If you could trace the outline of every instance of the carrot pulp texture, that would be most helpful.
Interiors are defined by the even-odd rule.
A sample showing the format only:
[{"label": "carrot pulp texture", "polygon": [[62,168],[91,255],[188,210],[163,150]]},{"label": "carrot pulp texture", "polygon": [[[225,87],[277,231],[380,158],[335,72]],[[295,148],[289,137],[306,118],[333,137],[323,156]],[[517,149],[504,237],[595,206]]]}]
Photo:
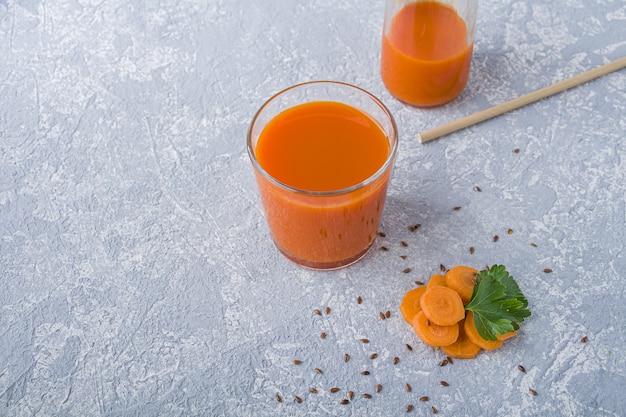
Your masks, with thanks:
[{"label": "carrot pulp texture", "polygon": [[445,346],[453,344],[458,339],[459,331],[459,327],[457,323],[447,326],[442,326],[432,323],[421,310],[413,319],[413,327],[415,332],[422,342],[428,346],[437,347]]},{"label": "carrot pulp texture", "polygon": [[445,275],[437,274],[433,274],[430,278],[428,284],[427,282],[427,287],[440,286],[446,286],[446,279]]},{"label": "carrot pulp texture", "polygon": [[442,349],[445,354],[454,358],[463,359],[467,359],[474,358],[481,350],[481,348],[470,340],[466,334],[464,328],[464,320],[458,323],[459,329],[459,335],[457,339],[453,344],[446,346],[442,347]]},{"label": "carrot pulp texture", "polygon": [[446,286],[456,291],[461,297],[463,304],[467,304],[471,300],[476,282],[476,277],[479,272],[477,269],[467,266],[460,265],[452,268],[446,272]]},{"label": "carrot pulp texture", "polygon": [[[279,114],[266,125],[259,137],[255,151],[255,155],[260,165],[269,175],[282,184],[299,190],[321,192],[336,191],[357,185],[370,178],[385,164],[390,152],[389,140],[379,124],[364,112],[343,103],[320,101],[297,105]],[[257,172],[256,176],[267,219],[273,238],[279,249],[289,256],[304,260],[323,263],[340,261],[351,257],[368,248],[375,238],[383,208],[391,168],[368,185],[349,192],[330,195],[312,195],[287,189],[276,184]]]},{"label": "carrot pulp texture", "polygon": [[457,323],[465,317],[465,310],[461,298],[457,292],[447,287],[441,286],[434,286],[426,289],[420,300],[421,310],[432,323],[442,326],[449,326]]},{"label": "carrot pulp texture", "polygon": [[407,103],[419,106],[434,106],[450,101],[460,94],[466,85],[469,75],[473,46],[473,42],[469,44],[466,24],[453,8],[435,1],[421,1],[407,4],[393,17],[383,36],[381,55],[381,76],[386,87],[396,98]]}]

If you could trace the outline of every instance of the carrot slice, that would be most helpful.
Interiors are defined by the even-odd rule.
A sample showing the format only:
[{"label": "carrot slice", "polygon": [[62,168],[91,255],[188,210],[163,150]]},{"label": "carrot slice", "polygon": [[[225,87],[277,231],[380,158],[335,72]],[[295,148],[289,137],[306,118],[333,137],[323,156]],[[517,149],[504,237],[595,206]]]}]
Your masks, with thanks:
[{"label": "carrot slice", "polygon": [[464,304],[467,304],[471,298],[474,290],[476,277],[479,272],[477,269],[471,267],[460,265],[452,268],[446,272],[446,286],[456,291],[461,297]]},{"label": "carrot slice", "polygon": [[413,319],[418,312],[421,311],[420,300],[421,297],[426,290],[426,286],[421,286],[416,288],[409,290],[405,295],[400,305],[400,311],[403,317],[407,323],[412,324]]},{"label": "carrot slice", "polygon": [[473,312],[468,310],[464,324],[464,330],[468,338],[475,344],[486,350],[493,350],[501,347],[503,342],[500,340],[492,341],[486,340],[479,334],[475,325]]},{"label": "carrot slice", "polygon": [[420,304],[423,312],[432,323],[442,326],[449,326],[457,323],[465,317],[465,312],[463,303],[461,298],[457,292],[447,287],[441,286],[434,286],[426,289],[420,300]]},{"label": "carrot slice", "polygon": [[463,359],[467,359],[474,358],[481,351],[480,347],[472,342],[466,334],[464,330],[464,320],[458,323],[459,329],[459,335],[456,342],[452,344],[447,346],[443,346],[442,349],[445,354],[454,358]]},{"label": "carrot slice", "polygon": [[424,344],[435,347],[452,345],[458,338],[459,332],[459,327],[457,323],[449,326],[440,326],[433,323],[426,317],[423,311],[421,311],[414,317],[413,324],[414,330],[417,335]]},{"label": "carrot slice", "polygon": [[429,282],[427,283],[427,287],[436,286],[446,286],[446,279],[445,275],[437,274],[433,274],[430,278]]},{"label": "carrot slice", "polygon": [[496,336],[499,341],[503,341],[509,339],[513,337],[517,334],[517,330],[514,330],[501,335],[496,335]]}]

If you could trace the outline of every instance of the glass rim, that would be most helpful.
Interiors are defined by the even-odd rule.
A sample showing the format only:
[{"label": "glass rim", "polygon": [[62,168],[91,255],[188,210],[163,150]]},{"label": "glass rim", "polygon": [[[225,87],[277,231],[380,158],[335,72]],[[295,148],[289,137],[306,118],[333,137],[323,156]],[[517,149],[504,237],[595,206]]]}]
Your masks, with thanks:
[{"label": "glass rim", "polygon": [[[351,84],[345,82],[325,80],[319,80],[295,84],[276,93],[266,100],[253,117],[248,129],[247,138],[247,150],[249,157],[255,168],[263,177],[284,190],[299,194],[311,196],[336,196],[346,194],[365,187],[382,177],[395,160],[398,146],[398,135],[397,126],[394,117],[381,100],[366,90]],[[252,144],[252,131],[255,124],[261,114],[266,108],[271,103],[280,96],[294,89],[312,85],[321,85],[319,84],[338,85],[352,89],[364,94],[370,98],[374,104],[380,108],[391,123],[392,133],[390,152],[387,156],[385,161],[378,170],[364,180],[351,186],[340,189],[327,191],[316,191],[303,189],[291,186],[280,181],[275,178],[264,169],[257,159]],[[359,109],[375,120],[380,124],[372,115],[361,109]],[[334,101],[331,99],[326,101]]]}]

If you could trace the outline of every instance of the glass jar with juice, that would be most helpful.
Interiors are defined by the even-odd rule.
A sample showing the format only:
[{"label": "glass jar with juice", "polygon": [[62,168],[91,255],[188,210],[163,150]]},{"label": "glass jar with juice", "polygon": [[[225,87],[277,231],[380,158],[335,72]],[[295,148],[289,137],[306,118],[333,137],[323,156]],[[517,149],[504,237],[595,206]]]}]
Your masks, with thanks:
[{"label": "glass jar with juice", "polygon": [[397,99],[412,105],[424,107],[440,105],[450,101],[457,97],[465,88],[469,75],[474,42],[474,37],[478,0],[433,0],[417,1],[387,0],[383,30],[381,57],[381,76],[386,87]]}]

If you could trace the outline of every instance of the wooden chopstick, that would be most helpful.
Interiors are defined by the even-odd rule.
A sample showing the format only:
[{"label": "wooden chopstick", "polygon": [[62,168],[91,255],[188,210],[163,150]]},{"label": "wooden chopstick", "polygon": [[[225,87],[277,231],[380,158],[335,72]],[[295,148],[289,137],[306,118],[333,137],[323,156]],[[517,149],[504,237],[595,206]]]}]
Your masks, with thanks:
[{"label": "wooden chopstick", "polygon": [[478,123],[537,101],[565,90],[584,83],[622,68],[626,67],[626,56],[619,59],[546,87],[534,91],[506,102],[481,111],[435,128],[419,133],[418,138],[421,143],[425,143],[432,140]]}]

